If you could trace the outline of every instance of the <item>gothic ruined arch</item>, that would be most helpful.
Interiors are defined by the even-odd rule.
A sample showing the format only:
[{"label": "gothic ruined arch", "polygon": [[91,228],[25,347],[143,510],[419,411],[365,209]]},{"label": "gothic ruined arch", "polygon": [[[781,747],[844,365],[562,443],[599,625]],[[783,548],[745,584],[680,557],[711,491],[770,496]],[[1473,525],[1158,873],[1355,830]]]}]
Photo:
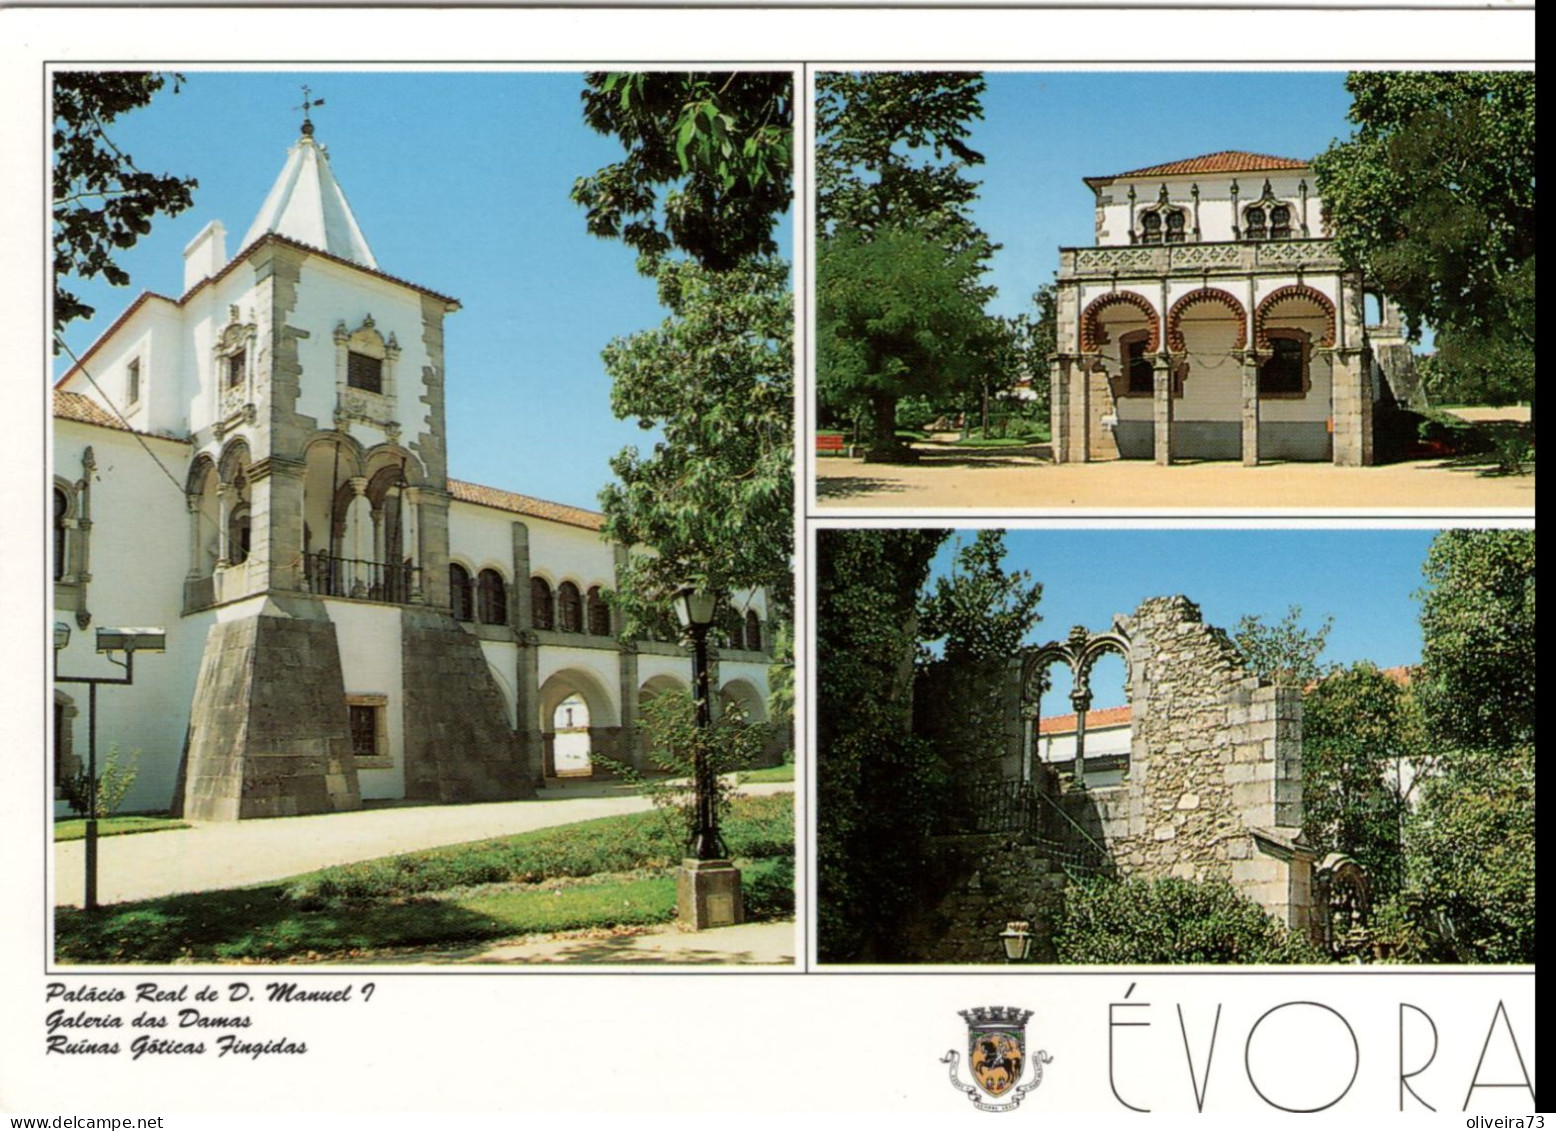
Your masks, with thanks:
[{"label": "gothic ruined arch", "polygon": [[1086,715],[1091,706],[1093,696],[1090,681],[1092,669],[1099,658],[1111,652],[1121,656],[1125,664],[1126,682],[1132,687],[1132,673],[1130,639],[1122,626],[1116,623],[1111,631],[1093,634],[1082,626],[1075,626],[1065,640],[1051,642],[1026,651],[1021,658],[1021,711],[1023,719],[1030,719],[1031,734],[1027,737],[1027,753],[1023,758],[1022,779],[1031,780],[1031,756],[1037,750],[1040,706],[1043,693],[1048,687],[1048,669],[1056,663],[1066,665],[1072,673],[1071,707],[1076,715],[1074,778],[1077,787],[1085,788],[1085,737]]}]

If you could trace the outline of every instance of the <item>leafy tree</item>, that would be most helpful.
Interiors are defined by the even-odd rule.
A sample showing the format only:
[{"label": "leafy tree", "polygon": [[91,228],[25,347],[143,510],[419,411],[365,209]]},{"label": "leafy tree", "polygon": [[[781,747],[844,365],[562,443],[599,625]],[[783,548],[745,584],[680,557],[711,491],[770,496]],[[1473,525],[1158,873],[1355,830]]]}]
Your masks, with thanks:
[{"label": "leafy tree", "polygon": [[1333,222],[1340,254],[1398,303],[1414,339],[1424,323],[1436,327],[1438,348],[1448,357],[1492,375],[1503,395],[1532,396],[1534,363],[1535,237],[1535,78],[1532,72],[1396,72],[1353,72],[1345,82],[1354,100],[1348,117],[1357,127],[1350,139],[1335,143],[1315,161],[1318,186]]},{"label": "leafy tree", "polygon": [[749,257],[777,253],[772,231],[775,218],[788,209],[792,193],[792,76],[786,72],[595,72],[587,75],[583,96],[585,121],[598,132],[616,136],[628,153],[625,158],[575,182],[571,197],[586,208],[588,230],[595,235],[621,239],[648,258],[659,257],[675,246],[712,271],[730,270]]},{"label": "leafy tree", "polygon": [[1421,619],[1424,641],[1420,692],[1427,734],[1437,750],[1433,772],[1423,777],[1419,799],[1406,824],[1406,887],[1402,900],[1431,957],[1443,962],[1534,962],[1535,850],[1534,708],[1535,704],[1535,538],[1533,530],[1446,530],[1434,539],[1426,562]]},{"label": "leafy tree", "polygon": [[631,550],[619,574],[617,600],[633,628],[649,624],[679,586],[693,584],[721,593],[765,587],[774,603],[786,608],[792,588],[792,417],[793,413],[792,302],[786,265],[777,260],[750,260],[724,271],[710,271],[693,262],[664,259],[647,264],[658,283],[659,300],[672,314],[658,329],[615,340],[602,355],[613,382],[612,405],[617,416],[663,432],[649,453],[627,447],[611,461],[618,481],[600,493],[607,537]]},{"label": "leafy tree", "polygon": [[1535,538],[1533,530],[1446,530],[1433,540],[1424,569],[1427,584],[1422,593],[1423,665],[1422,698],[1431,739],[1448,748],[1506,749],[1534,742],[1536,641],[1535,632]]},{"label": "leafy tree", "polygon": [[1440,772],[1423,781],[1420,803],[1407,824],[1407,869],[1405,903],[1434,960],[1456,962],[1535,963],[1535,779],[1533,746],[1505,750],[1459,751],[1441,761]]},{"label": "leafy tree", "polygon": [[[57,336],[68,323],[96,312],[62,284],[63,279],[103,277],[115,287],[129,284],[129,275],[114,261],[115,252],[131,247],[151,230],[152,219],[160,213],[173,217],[192,205],[192,190],[198,187],[196,179],[144,172],[109,136],[109,127],[120,115],[146,105],[165,86],[169,76],[153,72],[82,71],[57,73],[54,78],[53,251],[55,279],[54,330]],[[173,74],[173,90],[176,95],[184,78]]]},{"label": "leafy tree", "polygon": [[1097,881],[1069,886],[1065,894],[1065,908],[1054,935],[1058,961],[1067,964],[1280,964],[1324,962],[1325,958],[1305,937],[1288,931],[1225,881],[1196,882],[1176,877],[1151,880]]},{"label": "leafy tree", "polygon": [[1322,855],[1339,851],[1356,859],[1369,874],[1376,898],[1384,898],[1399,890],[1402,882],[1402,825],[1414,782],[1430,770],[1418,706],[1408,686],[1365,661],[1326,675],[1309,690],[1303,701],[1303,763],[1304,838]]},{"label": "leafy tree", "polygon": [[934,553],[947,534],[942,531],[901,529],[824,529],[818,532],[816,561],[817,613],[816,769],[818,811],[825,815],[816,832],[818,952],[826,963],[890,958],[894,927],[915,902],[915,882],[923,865],[925,840],[934,820],[940,783],[933,750],[911,734],[913,670],[918,637],[916,605]]},{"label": "leafy tree", "polygon": [[1017,652],[1028,632],[1042,619],[1037,609],[1042,593],[1042,583],[1033,583],[1027,570],[1006,571],[1003,564],[1008,552],[1001,529],[978,530],[973,541],[958,548],[950,574],[939,578],[920,602],[920,638],[928,642],[943,642],[943,657],[950,664],[978,663],[993,660],[1004,663]]},{"label": "leafy tree", "polygon": [[695,702],[690,692],[672,691],[654,697],[643,709],[642,722],[649,759],[665,777],[645,779],[630,767],[610,759],[603,759],[614,771],[633,783],[688,844],[696,835],[699,824],[695,778],[699,755],[709,769],[714,784],[713,801],[721,822],[738,795],[735,773],[750,768],[760,757],[769,730],[765,725],[750,723],[737,705],[728,705],[710,727],[697,726]]},{"label": "leafy tree", "polygon": [[1037,610],[1043,588],[1025,571],[1007,571],[1003,564],[1007,553],[1003,530],[979,530],[972,542],[959,547],[949,575],[939,577],[919,602],[919,642],[941,645],[941,659],[923,665],[915,731],[930,741],[955,782],[962,786],[999,778],[1005,747],[1006,672],[1027,634],[1041,618]]},{"label": "leafy tree", "polygon": [[981,96],[987,86],[981,74],[966,72],[884,72],[822,73],[817,79],[815,171],[818,227],[824,236],[850,231],[869,239],[884,231],[911,227],[950,252],[976,248],[980,261],[994,250],[970,219],[966,210],[977,195],[978,182],[966,177],[967,169],[983,163],[983,156],[966,145],[973,122],[982,118]]},{"label": "leafy tree", "polygon": [[951,253],[920,232],[883,231],[868,240],[853,232],[844,232],[820,243],[817,266],[817,385],[823,402],[838,406],[869,404],[873,425],[871,458],[887,460],[904,458],[895,434],[895,405],[902,396],[931,393],[963,384],[977,375],[990,323],[982,311],[983,291],[975,283],[979,268],[974,250]]},{"label": "leafy tree", "polygon": [[1269,626],[1259,615],[1246,615],[1240,619],[1234,631],[1234,640],[1252,672],[1283,686],[1305,687],[1321,677],[1328,668],[1319,661],[1333,624],[1333,616],[1325,616],[1317,629],[1307,629],[1302,622],[1302,608],[1293,604],[1279,623]]}]

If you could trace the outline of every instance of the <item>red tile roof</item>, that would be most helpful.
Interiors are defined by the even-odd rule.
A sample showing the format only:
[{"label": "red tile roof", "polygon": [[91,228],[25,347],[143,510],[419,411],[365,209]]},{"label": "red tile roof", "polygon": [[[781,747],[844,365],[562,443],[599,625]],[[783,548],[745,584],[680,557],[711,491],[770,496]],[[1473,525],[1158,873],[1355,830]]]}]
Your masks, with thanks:
[{"label": "red tile roof", "polygon": [[451,497],[456,500],[597,531],[603,529],[604,516],[600,513],[472,483],[451,479],[447,483]]},{"label": "red tile roof", "polygon": [[1309,161],[1244,151],[1229,150],[1146,167],[1108,176],[1085,177],[1084,182],[1095,188],[1120,179],[1137,177],[1261,172],[1302,169],[1309,167]]},{"label": "red tile roof", "polygon": [[174,442],[187,443],[185,439],[170,435],[147,432],[132,427],[95,401],[83,394],[61,390],[57,388],[53,390],[53,413],[54,417],[121,431],[132,432]]},{"label": "red tile roof", "polygon": [[[1086,713],[1086,724],[1088,731],[1099,728],[1127,725],[1131,722],[1132,708],[1128,705],[1091,710]],[[1074,713],[1042,718],[1039,723],[1039,733],[1043,735],[1057,735],[1074,733],[1078,716]]]}]

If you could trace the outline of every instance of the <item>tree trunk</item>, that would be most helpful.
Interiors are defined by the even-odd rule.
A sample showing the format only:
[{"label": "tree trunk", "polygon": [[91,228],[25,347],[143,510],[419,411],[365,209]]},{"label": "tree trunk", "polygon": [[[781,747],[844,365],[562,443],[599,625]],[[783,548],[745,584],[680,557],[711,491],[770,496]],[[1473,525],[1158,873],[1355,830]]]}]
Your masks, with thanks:
[{"label": "tree trunk", "polygon": [[897,399],[896,395],[878,393],[871,395],[871,408],[873,419],[873,432],[870,448],[865,457],[865,462],[911,462],[917,457],[912,450],[899,442],[895,434],[895,410]]}]

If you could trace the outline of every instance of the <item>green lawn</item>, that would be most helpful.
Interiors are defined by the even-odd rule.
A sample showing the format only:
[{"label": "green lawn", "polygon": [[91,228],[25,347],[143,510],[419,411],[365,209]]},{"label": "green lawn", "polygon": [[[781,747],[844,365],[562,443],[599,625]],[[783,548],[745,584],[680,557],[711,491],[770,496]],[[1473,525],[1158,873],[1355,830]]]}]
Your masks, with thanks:
[{"label": "green lawn", "polygon": [[[56,956],[61,963],[140,963],[266,961],[297,955],[328,958],[384,948],[455,945],[479,940],[586,928],[663,923],[676,917],[675,868],[681,856],[680,830],[657,812],[598,820],[349,865],[246,888],[174,896],[108,906],[93,914],[67,907],[55,910]],[[785,796],[738,799],[722,826],[729,849],[743,871],[748,918],[782,918],[793,914],[793,798]]]},{"label": "green lawn", "polygon": [[[134,834],[190,827],[186,822],[172,818],[143,816],[125,816],[99,819],[98,832],[99,837]],[[86,821],[81,817],[55,820],[53,838],[57,842],[83,839],[86,834]]]},{"label": "green lawn", "polygon": [[740,783],[792,783],[795,779],[794,765],[790,762],[781,765],[750,770],[740,772],[739,777]]}]

